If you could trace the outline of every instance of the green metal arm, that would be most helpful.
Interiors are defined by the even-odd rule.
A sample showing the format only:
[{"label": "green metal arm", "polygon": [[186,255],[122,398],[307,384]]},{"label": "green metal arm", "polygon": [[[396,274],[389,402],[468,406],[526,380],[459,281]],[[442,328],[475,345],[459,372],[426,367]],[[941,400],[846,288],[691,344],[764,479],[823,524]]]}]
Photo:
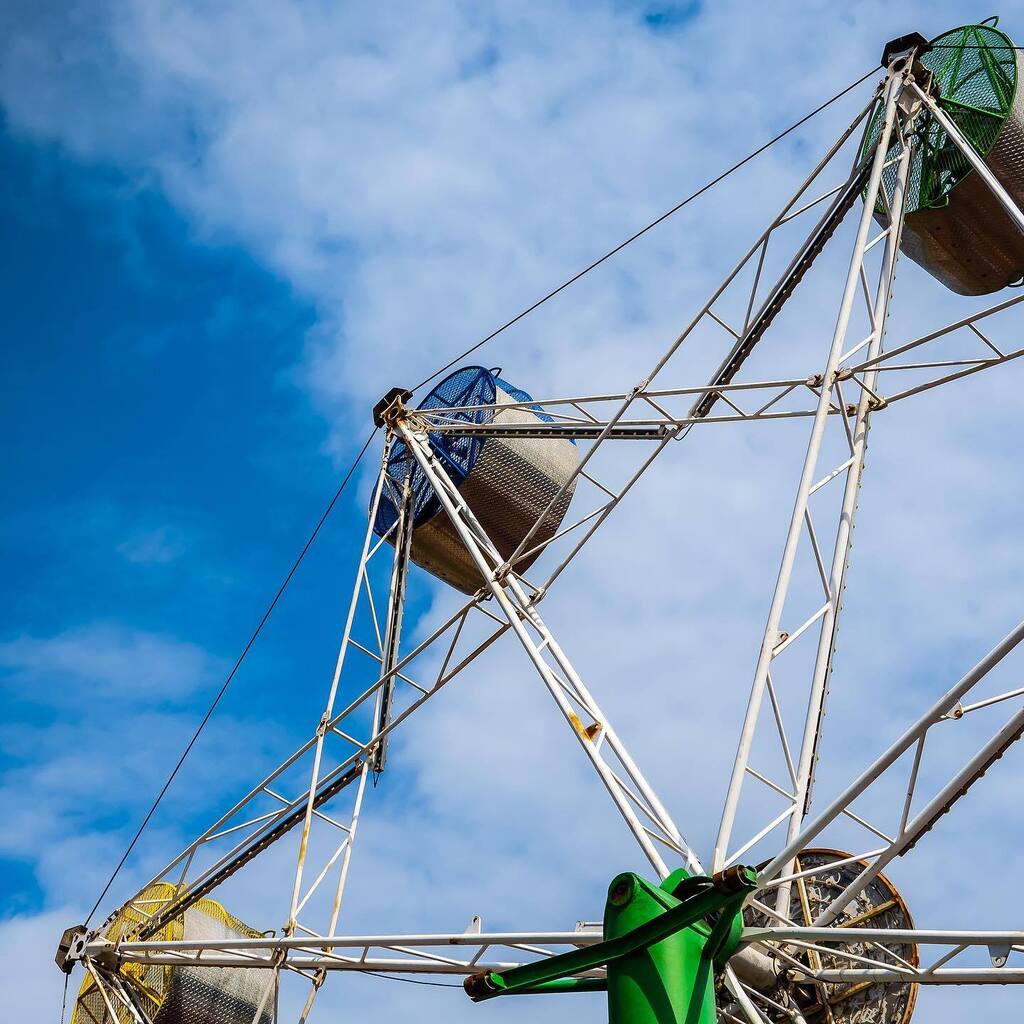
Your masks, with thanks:
[{"label": "green metal arm", "polygon": [[[713,878],[701,877],[686,878],[684,886],[688,893],[680,903],[625,934],[591,946],[514,968],[502,973],[488,971],[466,978],[465,989],[475,1002],[501,995],[564,991],[592,991],[605,989],[604,979],[579,979],[572,976],[610,964],[643,950],[693,925],[705,922],[712,915],[719,915],[713,925],[705,924],[706,941],[703,956],[713,961],[728,939],[745,898],[757,885],[757,873],[749,867],[720,873]],[[635,875],[625,874],[617,877],[610,888],[609,905],[616,906],[627,903],[632,897],[636,885],[644,882]]]}]

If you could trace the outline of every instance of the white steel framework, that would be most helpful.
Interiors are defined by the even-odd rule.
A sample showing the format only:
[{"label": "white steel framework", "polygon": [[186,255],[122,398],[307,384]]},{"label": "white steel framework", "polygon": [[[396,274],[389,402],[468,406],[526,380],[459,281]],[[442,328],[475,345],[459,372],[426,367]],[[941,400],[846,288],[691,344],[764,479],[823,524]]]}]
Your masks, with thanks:
[{"label": "white steel framework", "polygon": [[[893,76],[886,91],[884,115],[836,327],[819,388],[819,396],[777,582],[768,617],[714,855],[714,868],[719,869],[747,851],[745,846],[729,856],[729,844],[742,787],[750,772],[751,746],[765,692],[769,689],[774,712],[778,705],[771,678],[772,664],[803,637],[817,638],[805,720],[794,753],[780,720],[778,730],[789,776],[785,786],[789,805],[766,829],[785,824],[789,841],[798,834],[808,803],[857,500],[864,463],[871,410],[880,400],[874,390],[879,371],[872,365],[860,380],[860,393],[851,417],[843,399],[839,371],[843,363],[863,349],[869,362],[881,352],[899,244],[917,105],[900,110],[903,82]],[[822,586],[822,603],[789,632],[782,627],[798,547],[805,531]],[[811,498],[818,491],[843,485],[844,491],[830,565],[826,563],[812,513]],[[836,403],[847,439],[841,463],[818,470],[829,407]],[[867,336],[853,345],[847,342],[854,303],[864,298],[870,327]],[[881,242],[882,258],[873,295],[869,289],[867,262],[870,249]],[[880,188],[886,161],[897,163],[896,183],[891,198]],[[870,233],[879,203],[885,206],[885,227],[872,239]],[[789,907],[789,884],[778,887],[778,910]],[[890,156],[892,140],[896,139],[898,156]]]},{"label": "white steel framework", "polygon": [[[337,929],[363,802],[375,778],[387,769],[386,747],[394,732],[506,633],[514,635],[640,849],[660,879],[680,864],[700,873],[698,858],[538,610],[552,586],[667,445],[710,423],[808,419],[811,428],[711,864],[720,870],[756,849],[771,848],[751,904],[770,924],[748,927],[725,980],[735,1002],[724,1016],[764,1024],[765,984],[784,968],[810,983],[1016,984],[1024,982],[1024,931],[948,931],[837,926],[845,908],[894,858],[908,852],[1024,732],[1024,686],[972,701],[972,690],[1024,640],[1022,622],[817,814],[809,811],[871,417],[895,404],[1024,355],[1024,339],[996,340],[994,332],[1024,298],[1014,297],[886,350],[885,338],[917,121],[924,110],[939,121],[1023,232],[1024,215],[916,78],[912,61],[897,57],[869,102],[648,374],[627,392],[524,401],[547,420],[528,424],[465,423],[458,409],[416,411],[395,403],[385,416],[388,429],[336,664],[322,715],[308,739],[168,864],[127,905],[149,923],[113,946],[99,930],[76,936],[69,956],[82,962],[115,1020],[115,1006],[140,1024],[147,1020],[116,965],[143,964],[249,967],[302,976],[311,984],[300,1020],[305,1021],[328,974],[341,971],[454,975],[501,969],[601,940],[600,925],[559,932],[344,936]],[[569,436],[580,444],[580,458],[569,484],[596,502],[544,543],[534,540],[546,511],[508,559],[503,557],[434,452],[431,434]],[[405,445],[481,573],[481,589],[416,644],[401,635],[412,531],[409,480],[396,481],[387,474],[389,452],[398,443]],[[863,201],[835,327],[823,363],[808,373],[760,381],[735,380],[745,361],[849,211]],[[257,939],[175,940],[160,937],[161,928],[286,835],[297,847],[279,934]],[[1002,725],[924,801],[917,792],[926,739],[985,707],[1007,712]],[[709,330],[725,345],[723,357],[706,385],[654,386],[685,341]],[[854,878],[813,920],[797,923],[788,917],[792,887],[839,865],[855,867]],[[861,827],[868,848],[819,867],[801,869],[798,858],[840,817]],[[809,648],[802,715],[792,722],[782,714],[774,671],[799,644]],[[909,769],[894,824],[868,821],[853,805],[909,759]],[[607,441],[646,442],[636,463],[617,479],[603,478],[599,454]],[[741,842],[733,840],[742,802],[761,793],[781,801]],[[806,558],[821,584],[815,607],[796,610],[791,584],[797,559]],[[777,744],[786,777],[775,779],[751,763],[755,737],[764,734]],[[895,962],[881,947],[896,940],[929,948],[925,965]],[[771,275],[770,247],[789,224],[807,229]],[[540,548],[549,548],[550,569],[541,581],[528,579],[516,567]],[[373,533],[377,510],[385,493],[400,513],[384,537]],[[816,515],[816,499],[839,490],[838,514],[829,528]],[[873,110],[882,111],[877,142],[869,153],[856,144]],[[933,344],[954,345],[962,338],[964,353],[933,360],[921,355]],[[839,462],[825,462],[830,431],[845,445]],[[152,896],[157,883],[170,883],[170,895]],[[857,309],[866,331],[856,334]],[[886,170],[896,186],[882,188]]]}]

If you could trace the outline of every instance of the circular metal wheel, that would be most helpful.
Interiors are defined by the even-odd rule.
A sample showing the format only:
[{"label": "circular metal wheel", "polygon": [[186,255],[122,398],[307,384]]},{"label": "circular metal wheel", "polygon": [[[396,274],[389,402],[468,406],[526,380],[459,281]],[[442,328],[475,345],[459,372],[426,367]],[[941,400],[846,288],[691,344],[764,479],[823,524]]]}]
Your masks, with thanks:
[{"label": "circular metal wheel", "polygon": [[[863,981],[832,984],[808,981],[799,977],[801,963],[811,970],[840,969],[854,965],[853,956],[897,966],[919,966],[917,946],[906,942],[853,941],[829,945],[832,953],[807,948],[807,944],[795,944],[778,951],[788,959],[773,998],[779,1008],[763,1007],[773,1021],[792,1021],[795,1009],[808,1024],[826,1020],[830,1024],[908,1024],[913,1011],[919,986],[915,984],[880,984]],[[851,861],[849,853],[828,849],[807,849],[797,858],[796,873],[815,869],[815,874],[797,880],[791,888],[788,918],[808,927],[868,864],[864,861]],[[898,889],[881,873],[847,904],[832,926],[838,929],[857,927],[908,930],[914,928],[912,917]],[[743,916],[748,927],[768,927],[774,920],[762,911],[748,909]],[[841,862],[832,868],[826,867],[832,862]]]}]

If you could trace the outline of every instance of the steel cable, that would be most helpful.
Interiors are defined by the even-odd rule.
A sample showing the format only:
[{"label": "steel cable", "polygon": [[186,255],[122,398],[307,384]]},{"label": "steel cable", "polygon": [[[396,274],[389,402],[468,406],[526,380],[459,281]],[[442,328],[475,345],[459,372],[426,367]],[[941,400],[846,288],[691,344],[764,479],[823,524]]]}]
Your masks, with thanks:
[{"label": "steel cable", "polygon": [[112,885],[192,749],[214,712],[290,582],[356,470],[377,432],[375,427],[368,436],[287,573],[202,719],[196,729],[96,901],[85,922],[86,927]]},{"label": "steel cable", "polygon": [[466,349],[434,373],[418,383],[411,391],[416,392],[492,340],[624,249],[767,150],[877,73],[878,69],[874,67],[868,72],[762,145],[709,181],[695,191],[537,300],[495,330]]},{"label": "steel cable", "polygon": [[[875,67],[721,173],[550,291],[492,332],[469,347],[415,386],[413,392],[419,390],[601,265],[776,144],[853,90],[877,72]],[[262,616],[140,825],[86,918],[87,925],[110,889],[198,739],[206,726],[284,592],[357,468],[377,431],[376,427],[369,435]]]},{"label": "steel cable", "polygon": [[384,980],[395,981],[422,986],[464,989],[463,984],[422,980],[405,977],[394,974],[384,974],[379,972],[369,971],[362,971],[359,973]]}]

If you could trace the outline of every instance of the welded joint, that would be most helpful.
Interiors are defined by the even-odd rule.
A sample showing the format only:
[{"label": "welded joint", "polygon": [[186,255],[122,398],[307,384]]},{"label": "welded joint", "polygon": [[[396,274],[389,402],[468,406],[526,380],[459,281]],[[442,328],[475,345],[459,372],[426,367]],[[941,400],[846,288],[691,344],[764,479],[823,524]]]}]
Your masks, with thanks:
[{"label": "welded joint", "polygon": [[508,562],[504,562],[496,568],[491,575],[491,578],[500,586],[504,587],[512,570],[512,565]]},{"label": "welded joint", "polygon": [[119,942],[115,943],[106,942],[99,950],[93,950],[81,957],[83,961],[88,960],[104,971],[110,973],[116,973],[120,967],[122,958],[119,952]]},{"label": "welded joint", "polygon": [[988,950],[992,966],[996,968],[1001,968],[1005,966],[1008,960],[1012,947],[1008,944],[1000,944],[996,945],[989,945]]},{"label": "welded joint", "polygon": [[[897,105],[902,113],[908,118],[915,117],[923,105],[923,101],[918,97],[910,89],[904,89],[900,94]],[[913,80],[921,84],[922,89],[926,89],[916,71],[912,75],[908,72],[904,74],[905,79],[909,80]],[[920,67],[922,71],[925,70],[922,65],[916,62],[916,67]]]},{"label": "welded joint", "polygon": [[[869,411],[877,411],[882,410],[888,407],[889,403],[888,399],[883,397],[869,397],[867,405]],[[856,403],[848,403],[845,407],[845,411],[848,418],[857,415],[858,407]]]}]

